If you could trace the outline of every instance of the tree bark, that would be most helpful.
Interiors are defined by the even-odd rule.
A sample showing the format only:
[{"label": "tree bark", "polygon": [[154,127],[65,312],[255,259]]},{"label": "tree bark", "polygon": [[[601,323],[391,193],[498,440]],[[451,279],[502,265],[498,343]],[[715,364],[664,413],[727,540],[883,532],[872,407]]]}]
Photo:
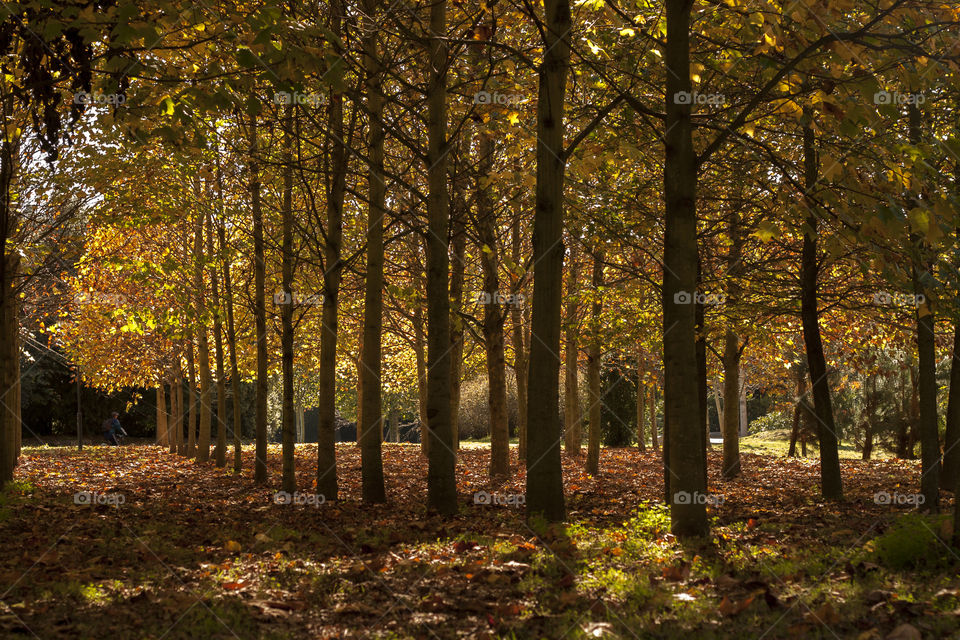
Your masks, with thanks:
[{"label": "tree bark", "polygon": [[189,420],[187,426],[188,432],[187,436],[186,455],[191,458],[195,457],[197,449],[196,436],[198,427],[200,422],[199,409],[199,404],[196,392],[197,377],[196,373],[193,337],[193,331],[191,330],[188,337],[188,352],[187,356],[188,372]]},{"label": "tree bark", "polygon": [[495,149],[494,140],[489,132],[481,131],[478,140],[477,215],[480,255],[484,281],[484,292],[491,297],[484,307],[483,329],[488,379],[488,403],[490,419],[491,452],[490,473],[491,477],[507,477],[509,473],[509,428],[506,401],[506,383],[504,337],[503,332],[505,313],[500,303],[499,258],[499,246],[496,234],[497,222],[492,200],[489,194],[489,183]]},{"label": "tree bark", "polygon": [[208,316],[206,290],[203,272],[203,263],[205,259],[204,245],[205,223],[207,217],[204,213],[198,212],[195,226],[194,265],[194,294],[197,326],[194,328],[197,334],[199,393],[200,404],[199,413],[200,421],[196,455],[198,462],[205,462],[209,460],[212,417],[211,393],[212,383],[207,325]]},{"label": "tree bark", "polygon": [[231,392],[232,400],[233,442],[234,449],[233,472],[239,474],[242,468],[242,451],[241,442],[242,420],[240,401],[240,384],[237,353],[237,347],[233,305],[233,292],[229,257],[226,249],[225,223],[221,223],[218,229],[221,254],[226,305],[227,321],[227,344],[229,348]]},{"label": "tree bark", "polygon": [[269,367],[266,323],[265,254],[263,220],[261,205],[261,187],[258,160],[258,136],[256,120],[251,119],[251,160],[250,165],[251,183],[250,182],[255,264],[254,274],[255,278],[254,307],[256,338],[257,343],[255,429],[256,444],[255,449],[254,479],[257,484],[266,484],[268,480],[267,465],[267,410]]},{"label": "tree bark", "polygon": [[565,514],[560,448],[561,435],[558,418],[559,398],[559,352],[564,249],[563,242],[563,184],[565,168],[564,139],[564,107],[570,52],[568,37],[571,26],[569,0],[545,0],[544,56],[538,71],[539,79],[537,113],[536,177],[533,246],[534,283],[528,392],[536,401],[528,404],[527,435],[527,518],[541,516],[550,521],[563,521]]},{"label": "tree bark", "polygon": [[437,0],[431,6],[430,17],[429,59],[427,100],[428,124],[427,175],[428,185],[427,206],[428,230],[426,259],[427,325],[427,410],[428,432],[431,439],[428,458],[428,509],[444,515],[457,513],[457,497],[451,421],[450,375],[451,371],[450,342],[449,263],[448,248],[449,226],[449,206],[447,184],[447,80],[448,54],[446,40],[446,0]]},{"label": "tree bark", "polygon": [[162,446],[167,444],[168,438],[167,413],[164,384],[162,379],[157,383],[156,394],[156,444]]},{"label": "tree bark", "polygon": [[[939,423],[938,419],[937,398],[935,326],[935,314],[929,297],[923,298],[926,292],[922,277],[931,275],[931,262],[928,257],[929,248],[923,239],[912,234],[911,242],[917,249],[919,260],[912,267],[918,361],[919,420],[918,426],[921,449],[921,492],[925,497],[923,508],[933,512],[939,512],[940,462]],[[916,147],[921,141],[921,112],[916,102],[908,102],[908,110],[910,142]],[[917,193],[914,199],[917,206],[923,205],[922,195]]]},{"label": "tree bark", "polygon": [[862,456],[862,460],[870,460],[873,448],[873,425],[876,421],[876,415],[877,397],[876,386],[877,374],[873,372],[870,376],[870,385],[869,394],[866,404],[867,409],[866,414],[864,441]]},{"label": "tree bark", "polygon": [[[216,467],[223,468],[226,464],[226,391],[224,357],[223,330],[218,272],[224,250],[223,242],[218,244],[216,254],[213,248],[213,233],[214,221],[210,219],[207,233],[207,253],[210,259],[209,272],[213,319],[217,398],[217,441],[214,454]],[[218,234],[223,225],[223,201],[222,176],[218,156],[216,173],[217,183],[217,220]]]},{"label": "tree bark", "polygon": [[450,314],[451,370],[450,379],[451,429],[452,447],[454,451],[458,451],[460,446],[459,429],[459,411],[461,399],[462,375],[462,364],[464,348],[464,332],[463,321],[460,314],[463,307],[464,281],[466,262],[466,242],[467,238],[464,219],[470,207],[460,195],[461,203],[451,214],[451,240],[452,250],[451,254],[450,297],[451,310]]},{"label": "tree bark", "polygon": [[293,313],[295,300],[294,283],[293,212],[293,149],[294,105],[286,105],[282,175],[283,179],[281,215],[281,285],[284,295],[280,309],[281,333],[282,406],[281,413],[282,466],[281,477],[281,490],[291,495],[296,491],[295,447],[296,439],[296,420],[293,379],[294,359],[294,340]]},{"label": "tree bark", "polygon": [[644,383],[644,363],[639,348],[637,349],[637,369],[636,406],[637,412],[636,414],[638,447],[641,453],[645,453],[647,448],[646,445],[645,426],[644,425],[646,410],[645,404],[646,390]]},{"label": "tree bark", "polygon": [[672,532],[679,537],[704,536],[709,530],[705,507],[697,497],[705,492],[699,394],[696,346],[696,306],[690,303],[695,290],[698,255],[696,220],[697,160],[693,147],[693,126],[689,101],[675,99],[679,92],[691,92],[690,69],[690,17],[692,0],[669,0],[666,5],[666,60],[665,179],[665,230],[663,302],[665,425],[664,440],[665,462],[665,485],[669,485]]},{"label": "tree bark", "polygon": [[369,119],[367,249],[364,307],[364,326],[361,351],[362,365],[360,372],[360,421],[357,428],[361,449],[362,493],[364,503],[381,503],[386,500],[382,461],[381,355],[384,263],[384,229],[385,203],[384,150],[382,70],[377,43],[378,26],[376,19],[379,4],[374,0],[364,0],[367,33],[362,42],[364,67],[367,73],[366,105]]},{"label": "tree bark", "polygon": [[[527,427],[527,362],[524,336],[523,305],[517,304],[511,308],[512,338],[514,353],[513,365],[517,391],[518,413],[518,457],[521,461],[525,459],[526,453]],[[513,280],[513,293],[518,296],[522,296],[521,279],[520,271],[521,267],[521,241],[519,212],[515,212],[511,233],[512,237],[511,257],[516,274]]]},{"label": "tree bark", "polygon": [[597,248],[593,258],[591,319],[588,367],[589,397],[590,397],[588,442],[586,462],[586,472],[592,475],[597,475],[599,471],[600,442],[601,438],[602,392],[600,374],[602,355],[602,336],[601,329],[603,270],[603,253]]},{"label": "tree bark", "polygon": [[[317,493],[332,501],[338,500],[338,483],[335,440],[336,420],[336,369],[338,330],[339,292],[343,267],[342,257],[343,216],[348,161],[344,137],[343,93],[333,93],[330,98],[328,110],[328,122],[331,177],[327,194],[327,220],[324,251],[323,301],[318,380],[318,438]],[[342,34],[343,0],[331,0],[330,30],[338,39]],[[338,44],[334,42],[337,55],[344,56]]]},{"label": "tree bark", "polygon": [[567,454],[578,457],[582,454],[582,421],[578,390],[579,384],[578,375],[579,353],[578,336],[579,332],[578,319],[578,262],[579,244],[571,232],[571,243],[567,267],[564,348],[564,447]]},{"label": "tree bark", "polygon": [[943,464],[940,476],[941,488],[952,491],[960,477],[960,321],[955,321],[949,385],[948,401],[946,413],[946,425],[943,458]]},{"label": "tree bark", "polygon": [[656,390],[655,386],[656,382],[654,382],[650,389],[650,400],[649,405],[650,409],[651,435],[651,442],[654,453],[660,451],[658,432],[658,427],[656,407]]},{"label": "tree bark", "polygon": [[[838,441],[831,402],[826,363],[820,332],[818,310],[818,298],[817,220],[811,198],[807,197],[808,212],[801,256],[801,318],[816,416],[821,463],[821,485],[823,497],[832,500],[840,500],[843,496],[838,450]],[[818,160],[814,146],[814,132],[805,125],[803,132],[803,143],[806,192],[810,194],[815,188],[819,178]]]}]

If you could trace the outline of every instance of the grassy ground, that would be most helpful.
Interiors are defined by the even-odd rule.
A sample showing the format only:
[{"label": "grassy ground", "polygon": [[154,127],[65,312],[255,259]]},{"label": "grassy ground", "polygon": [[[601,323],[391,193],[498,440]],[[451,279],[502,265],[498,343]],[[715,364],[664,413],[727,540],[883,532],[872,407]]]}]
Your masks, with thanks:
[{"label": "grassy ground", "polygon": [[[919,516],[902,504],[876,502],[877,493],[911,495],[919,482],[916,462],[843,460],[846,501],[824,504],[817,495],[818,462],[745,453],[743,478],[722,484],[717,477],[718,451],[710,453],[712,535],[683,544],[669,533],[667,510],[660,503],[662,471],[657,454],[624,449],[603,450],[600,476],[583,474],[578,459],[563,457],[569,521],[563,526],[527,523],[514,496],[523,494],[523,470],[514,457],[515,477],[508,483],[492,484],[485,473],[489,452],[476,446],[462,451],[457,465],[462,507],[458,516],[445,520],[424,514],[426,465],[416,445],[384,445],[388,504],[360,504],[359,455],[355,445],[338,446],[342,501],[317,504],[277,504],[273,489],[254,486],[247,473],[238,476],[149,447],[91,447],[81,453],[62,448],[29,449],[17,472],[17,482],[0,497],[0,539],[16,542],[0,545],[0,636],[52,638],[443,638],[939,638],[960,635],[960,561],[948,545],[945,518]],[[301,492],[310,493],[316,448],[301,444],[296,453]],[[271,478],[279,474],[279,449],[270,446]],[[508,499],[477,500],[475,492],[488,492]],[[245,469],[252,465],[252,449],[244,450]],[[97,492],[93,499],[75,497],[83,491]]]}]

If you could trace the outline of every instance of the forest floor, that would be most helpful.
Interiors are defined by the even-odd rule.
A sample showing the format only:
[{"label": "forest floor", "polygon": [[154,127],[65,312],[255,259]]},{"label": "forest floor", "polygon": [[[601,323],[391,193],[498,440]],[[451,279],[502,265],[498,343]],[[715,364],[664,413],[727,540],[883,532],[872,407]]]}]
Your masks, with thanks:
[{"label": "forest floor", "polygon": [[[527,525],[521,505],[525,478],[520,468],[511,482],[494,486],[487,476],[488,449],[463,449],[457,461],[461,511],[447,520],[425,515],[426,465],[418,446],[385,444],[383,452],[389,503],[370,507],[360,503],[360,457],[356,445],[338,445],[341,502],[311,498],[316,446],[297,445],[297,470],[302,496],[278,504],[273,490],[253,485],[250,473],[253,451],[246,446],[241,476],[146,446],[26,449],[14,483],[0,497],[0,638],[204,638],[275,639],[376,637],[385,638],[884,638],[895,640],[960,636],[960,558],[941,540],[949,537],[947,516],[918,516],[909,501],[920,482],[917,462],[842,460],[846,500],[838,505],[818,498],[818,462],[744,453],[742,478],[721,483],[717,448],[710,453],[711,537],[681,544],[669,532],[659,454],[628,449],[603,450],[599,476],[583,474],[579,460],[563,457],[569,520],[565,526]],[[270,445],[270,478],[280,476],[279,447]]]}]

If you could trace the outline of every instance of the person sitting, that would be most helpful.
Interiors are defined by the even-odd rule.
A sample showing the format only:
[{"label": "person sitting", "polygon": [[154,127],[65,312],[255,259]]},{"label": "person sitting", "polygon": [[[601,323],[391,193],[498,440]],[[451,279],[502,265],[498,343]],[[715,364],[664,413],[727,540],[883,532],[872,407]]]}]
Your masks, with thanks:
[{"label": "person sitting", "polygon": [[117,434],[127,436],[127,434],[120,424],[118,419],[119,413],[115,411],[111,413],[111,417],[104,421],[102,425],[103,436],[107,443],[116,446],[120,445],[117,439]]}]

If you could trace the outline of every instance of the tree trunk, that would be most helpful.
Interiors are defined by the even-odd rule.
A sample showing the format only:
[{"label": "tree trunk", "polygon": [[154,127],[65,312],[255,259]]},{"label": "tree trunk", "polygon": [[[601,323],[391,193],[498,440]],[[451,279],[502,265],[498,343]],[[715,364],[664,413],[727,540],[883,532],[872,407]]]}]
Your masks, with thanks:
[{"label": "tree trunk", "polygon": [[[331,501],[338,500],[338,483],[336,457],[336,370],[338,327],[339,293],[343,266],[341,257],[343,228],[343,215],[348,165],[344,134],[343,93],[333,93],[330,98],[328,116],[331,179],[327,197],[327,222],[324,251],[323,301],[318,380],[318,440],[317,493]],[[341,37],[343,6],[342,0],[332,0],[329,19],[331,31],[337,38]],[[344,56],[338,44],[334,41],[337,55]]]},{"label": "tree trunk", "polygon": [[660,451],[658,432],[658,426],[656,406],[656,390],[655,386],[656,382],[654,382],[650,389],[650,400],[649,405],[650,409],[651,435],[651,442],[654,453]]},{"label": "tree trunk", "polygon": [[256,120],[251,119],[251,210],[252,214],[255,266],[254,312],[257,347],[257,363],[255,425],[255,464],[254,479],[257,484],[266,484],[268,480],[267,467],[267,412],[269,365],[268,356],[268,339],[266,327],[265,254],[262,210],[261,209],[261,186],[258,162],[258,136]]},{"label": "tree trunk", "polygon": [[600,376],[602,353],[602,341],[601,325],[603,274],[603,254],[598,248],[594,256],[592,279],[592,294],[590,340],[588,362],[588,374],[590,405],[589,410],[589,423],[586,471],[592,475],[597,475],[599,471],[599,460],[601,435],[602,395]]},{"label": "tree trunk", "polygon": [[198,212],[195,226],[194,265],[194,294],[197,326],[198,370],[200,393],[200,421],[196,455],[198,462],[205,462],[209,459],[212,418],[211,394],[212,384],[209,351],[207,298],[203,272],[204,252],[205,215]]},{"label": "tree trunk", "polygon": [[[216,254],[213,248],[213,231],[214,221],[210,219],[207,233],[207,253],[210,258],[209,275],[211,286],[211,303],[213,315],[217,398],[217,440],[214,457],[216,466],[222,469],[226,464],[226,388],[224,358],[223,331],[218,273],[225,247],[222,242],[218,243]],[[216,172],[217,184],[217,220],[218,234],[223,225],[223,201],[222,176],[218,155]]]},{"label": "tree trunk", "polygon": [[564,249],[563,242],[563,185],[565,166],[564,139],[564,107],[570,52],[568,39],[571,26],[569,0],[544,0],[546,22],[543,34],[544,55],[539,70],[537,124],[535,210],[533,236],[533,257],[534,282],[528,393],[536,401],[528,404],[527,435],[527,517],[541,516],[550,521],[563,521],[565,514],[560,448],[561,435],[558,418],[559,398],[559,352]]},{"label": "tree trunk", "polygon": [[428,87],[427,94],[428,128],[427,173],[428,185],[427,206],[428,230],[426,259],[427,325],[427,409],[428,433],[431,440],[428,458],[428,509],[444,515],[457,513],[457,496],[452,435],[450,384],[451,364],[448,234],[449,230],[449,208],[447,184],[447,82],[448,54],[446,40],[446,0],[437,0],[431,5],[430,20]]},{"label": "tree trunk", "polygon": [[188,432],[187,439],[187,447],[186,455],[191,458],[195,457],[197,449],[196,442],[196,436],[198,427],[200,422],[199,409],[199,404],[196,392],[197,377],[194,356],[193,332],[191,330],[188,339],[188,353],[187,357],[188,369],[188,385],[189,419],[187,425]]},{"label": "tree trunk", "polygon": [[464,219],[469,208],[467,202],[463,201],[451,215],[452,228],[451,233],[452,254],[451,258],[450,295],[451,310],[450,314],[451,368],[450,380],[451,428],[452,447],[455,452],[460,448],[459,427],[459,411],[461,399],[462,375],[462,364],[464,348],[464,334],[463,321],[460,314],[463,307],[463,295],[466,260],[466,244],[467,236]]},{"label": "tree trunk", "polygon": [[0,396],[3,400],[0,404],[0,488],[12,480],[18,457],[18,433],[21,428],[21,417],[18,411],[19,375],[20,342],[19,337],[19,302],[16,289],[16,276],[19,269],[19,259],[14,255],[5,255],[7,245],[2,245],[0,249],[5,254],[0,254],[0,262],[5,263],[3,276],[4,280],[0,281],[0,343]]},{"label": "tree trunk", "polygon": [[[414,331],[414,348],[416,360],[418,388],[418,415],[420,423],[421,453],[425,456],[429,456],[429,444],[427,420],[427,384],[426,361],[426,341],[421,310],[419,306],[414,310],[412,322]],[[418,286],[416,290],[420,290]]]},{"label": "tree trunk", "polygon": [[[524,336],[523,305],[515,304],[511,309],[512,331],[512,340],[514,352],[513,365],[517,390],[518,416],[517,434],[518,438],[518,457],[521,461],[525,459],[527,434],[527,362]],[[522,296],[522,287],[520,286],[521,244],[519,211],[515,213],[512,229],[512,247],[511,256],[514,268],[517,272],[513,281],[513,293],[517,296]]]},{"label": "tree trunk", "polygon": [[862,453],[862,460],[871,460],[873,445],[873,426],[876,421],[876,413],[877,399],[876,384],[877,374],[873,372],[870,376],[870,389],[866,404],[867,409],[866,414],[864,442]]},{"label": "tree trunk", "polygon": [[567,455],[580,456],[582,448],[582,426],[578,387],[578,366],[579,362],[578,343],[579,328],[578,323],[578,254],[579,244],[571,232],[571,243],[567,268],[566,304],[564,346],[564,422],[565,450]]},{"label": "tree trunk", "polygon": [[294,357],[294,329],[293,324],[294,294],[293,203],[293,133],[294,122],[293,105],[287,105],[285,117],[286,125],[282,167],[283,181],[281,216],[282,237],[281,270],[281,285],[284,295],[280,309],[281,333],[282,406],[281,413],[282,465],[281,480],[281,490],[292,495],[297,489],[295,463],[296,421],[293,379]]},{"label": "tree trunk", "polygon": [[722,478],[727,481],[741,475],[741,464],[739,448],[740,420],[739,402],[740,390],[739,372],[740,362],[739,342],[737,336],[733,331],[728,329],[726,333],[723,363],[724,367],[724,386],[723,390],[724,404],[723,441],[723,459]]},{"label": "tree trunk", "polygon": [[506,400],[506,381],[503,327],[506,313],[500,303],[499,260],[499,247],[496,235],[497,224],[496,215],[489,193],[489,182],[495,148],[494,140],[489,132],[481,130],[477,147],[479,156],[476,201],[480,256],[484,281],[483,291],[491,296],[484,308],[483,329],[488,379],[488,403],[490,419],[491,452],[490,473],[491,477],[507,477],[509,473],[509,427]]},{"label": "tree trunk", "polygon": [[362,359],[360,391],[361,420],[358,424],[358,436],[360,440],[362,475],[362,494],[364,503],[381,503],[386,500],[382,461],[381,355],[384,263],[384,228],[385,204],[384,149],[382,71],[377,44],[378,25],[376,18],[378,3],[373,0],[365,0],[366,34],[362,42],[364,66],[367,73],[366,105],[369,119],[368,180],[367,251],[364,308],[364,326],[361,349]]},{"label": "tree trunk", "polygon": [[[816,416],[820,453],[821,485],[823,498],[839,501],[843,496],[838,450],[838,441],[831,402],[825,357],[820,333],[818,309],[818,297],[817,220],[812,199],[807,197],[808,212],[802,248],[800,281],[801,289],[801,318]],[[805,177],[805,185],[808,195],[813,192],[819,179],[818,160],[814,146],[814,132],[808,127],[803,128],[803,142]]]},{"label": "tree trunk", "polygon": [[946,424],[943,459],[943,464],[940,477],[941,488],[952,491],[960,477],[960,321],[955,321],[949,385],[948,401],[946,413]]},{"label": "tree trunk", "polygon": [[[938,420],[937,397],[935,327],[935,317],[932,306],[925,299],[926,292],[922,283],[924,276],[932,275],[927,244],[922,238],[916,236],[911,238],[920,258],[912,267],[913,290],[916,312],[916,333],[918,357],[919,417],[918,428],[921,447],[921,492],[925,497],[923,508],[933,512],[939,512],[940,462],[939,424]],[[915,102],[908,102],[908,109],[910,142],[917,147],[921,141],[921,115],[919,107]],[[924,205],[921,193],[914,197],[916,206]]]},{"label": "tree trunk", "polygon": [[646,453],[646,440],[644,424],[646,411],[645,404],[646,390],[644,384],[644,363],[639,348],[637,354],[637,369],[636,406],[637,412],[636,414],[638,447],[641,453]]},{"label": "tree trunk", "polygon": [[227,253],[226,234],[226,225],[223,219],[218,227],[220,254],[222,263],[224,287],[224,296],[226,300],[227,328],[226,336],[229,349],[231,390],[232,400],[233,441],[234,449],[233,471],[238,474],[242,471],[242,453],[241,442],[242,420],[240,404],[240,385],[238,365],[236,335],[233,308],[233,292],[230,267],[230,259]]},{"label": "tree trunk", "polygon": [[176,374],[177,421],[176,428],[176,452],[182,456],[187,456],[188,450],[185,444],[184,431],[185,422],[189,429],[189,419],[192,419],[192,413],[188,416],[184,402],[182,366],[178,362]]},{"label": "tree trunk", "polygon": [[157,383],[156,394],[156,444],[162,446],[167,444],[168,438],[167,414],[165,392],[163,379]]},{"label": "tree trunk", "polygon": [[672,0],[666,4],[666,50],[665,189],[665,220],[663,302],[665,424],[664,449],[666,456],[665,484],[669,486],[672,532],[681,537],[705,535],[709,529],[705,507],[697,497],[705,492],[701,427],[696,346],[696,308],[691,302],[695,291],[698,254],[696,221],[697,161],[693,146],[693,126],[689,101],[676,99],[676,94],[691,91],[689,30],[692,0]]}]

